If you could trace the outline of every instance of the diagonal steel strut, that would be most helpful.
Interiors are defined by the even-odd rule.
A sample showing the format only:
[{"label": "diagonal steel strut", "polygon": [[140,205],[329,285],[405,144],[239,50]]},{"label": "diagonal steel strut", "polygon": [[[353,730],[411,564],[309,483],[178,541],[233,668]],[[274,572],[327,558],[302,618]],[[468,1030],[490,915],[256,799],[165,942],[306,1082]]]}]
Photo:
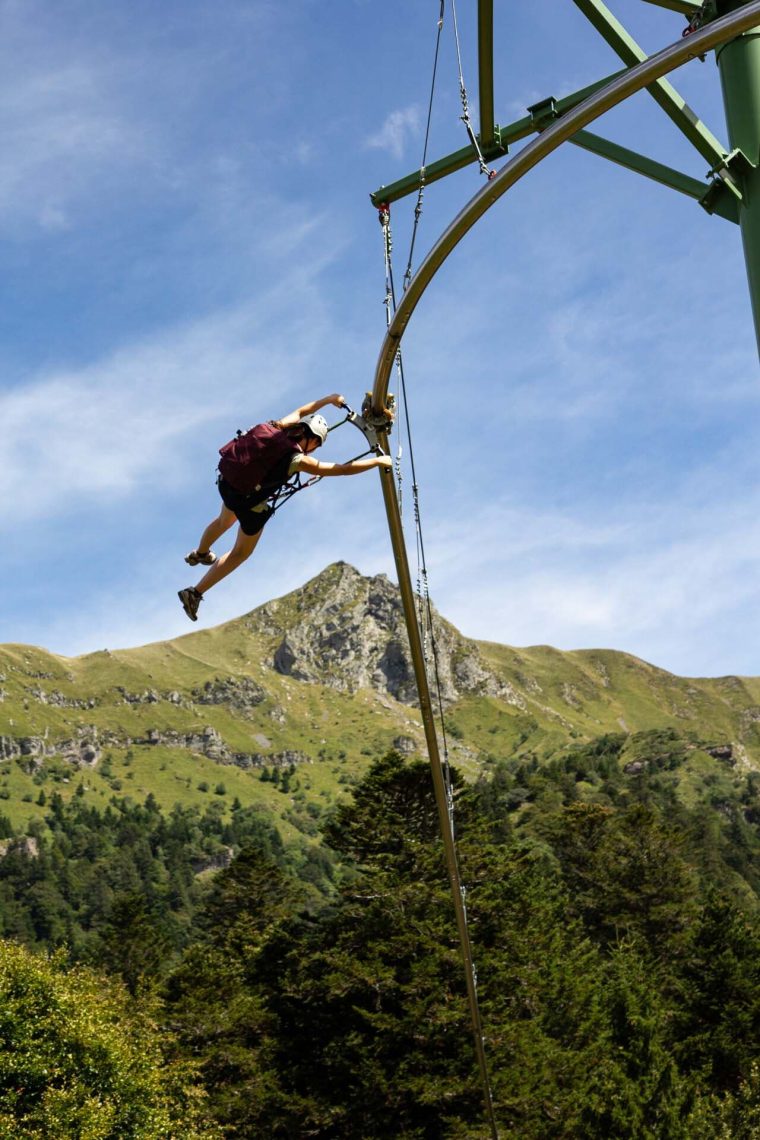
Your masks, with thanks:
[{"label": "diagonal steel strut", "polygon": [[[659,78],[647,87],[648,91],[679,129],[707,161],[712,169],[721,166],[728,152],[667,80]],[[576,5],[629,68],[646,61],[647,55],[601,0],[573,0]]]},{"label": "diagonal steel strut", "polygon": [[698,0],[645,0],[645,2],[680,13],[684,15],[691,16],[699,12],[702,6]]}]

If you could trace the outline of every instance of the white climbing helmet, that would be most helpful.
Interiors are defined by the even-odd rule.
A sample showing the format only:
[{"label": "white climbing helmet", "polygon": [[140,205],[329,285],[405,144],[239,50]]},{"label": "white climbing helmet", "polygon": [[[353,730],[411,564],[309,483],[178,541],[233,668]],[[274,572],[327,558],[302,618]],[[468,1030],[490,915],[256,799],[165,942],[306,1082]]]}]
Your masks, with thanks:
[{"label": "white climbing helmet", "polygon": [[325,443],[329,430],[327,422],[322,415],[315,413],[301,417],[300,423],[306,426],[313,435],[318,438],[321,444]]}]

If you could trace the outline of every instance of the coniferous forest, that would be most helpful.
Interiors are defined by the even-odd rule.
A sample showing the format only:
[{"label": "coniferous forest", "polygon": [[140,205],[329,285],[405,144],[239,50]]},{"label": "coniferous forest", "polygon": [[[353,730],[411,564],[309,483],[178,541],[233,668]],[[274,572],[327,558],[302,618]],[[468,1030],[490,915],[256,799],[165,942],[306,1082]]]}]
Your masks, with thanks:
[{"label": "coniferous forest", "polygon": [[[45,807],[45,825],[22,837],[4,819],[0,873],[0,1018],[0,1136],[38,1138],[300,1137],[422,1140],[487,1136],[457,938],[428,766],[392,752],[376,759],[351,794],[317,820],[322,843],[288,847],[258,808],[180,807],[164,813],[155,802],[116,797],[103,809],[53,794]],[[668,730],[638,734],[639,764],[620,765],[625,734],[603,736],[551,760],[491,758],[475,784],[456,780],[456,824],[497,1118],[502,1136],[517,1138],[737,1138],[760,1136],[760,777],[750,772],[737,798],[696,799],[691,807],[674,794],[673,776],[689,751],[679,734]]]}]

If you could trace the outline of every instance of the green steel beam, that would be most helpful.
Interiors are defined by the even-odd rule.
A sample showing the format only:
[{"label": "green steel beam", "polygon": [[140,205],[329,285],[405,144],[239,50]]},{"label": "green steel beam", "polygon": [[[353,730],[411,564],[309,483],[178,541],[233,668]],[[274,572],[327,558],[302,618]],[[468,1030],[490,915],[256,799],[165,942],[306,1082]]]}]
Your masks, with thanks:
[{"label": "green steel beam", "polygon": [[[478,160],[477,152],[471,144],[425,167],[424,180],[425,185],[438,180]],[[390,184],[381,187],[369,196],[375,206],[385,203],[391,203],[418,191],[420,186],[420,171],[418,170]],[[487,162],[503,156],[507,153],[507,147],[496,143],[492,148],[483,149],[483,156]],[[500,129],[495,127],[495,139],[499,139]]]},{"label": "green steel beam", "polygon": [[493,56],[493,0],[478,0],[478,54],[479,76],[479,122],[481,147],[492,147],[495,135],[494,112]]},{"label": "green steel beam", "polygon": [[[537,128],[534,116],[530,114],[504,127],[494,126],[494,141],[492,147],[484,148],[483,153],[486,161],[492,161],[507,154],[510,145],[532,135]],[[425,167],[425,185],[440,179],[478,160],[475,148],[469,145]],[[420,171],[418,170],[390,184],[381,187],[370,195],[371,202],[377,207],[383,202],[391,203],[418,191],[420,186]],[[557,115],[563,114],[578,105],[591,95],[624,73],[623,69],[565,97],[552,101]]]},{"label": "green steel beam", "polygon": [[[713,168],[720,166],[725,158],[727,151],[666,79],[659,79],[646,89],[675,124]],[[573,0],[576,5],[616,52],[629,68],[635,66],[647,59],[646,54],[601,0]]]},{"label": "green steel beam", "polygon": [[[411,279],[394,313],[381,347],[376,367],[372,399],[373,409],[381,409],[386,405],[389,379],[403,335],[419,302],[433,278],[453,251],[480,218],[512,187],[561,145],[602,115],[664,75],[692,59],[734,39],[760,23],[760,0],[751,0],[744,7],[696,31],[686,38],[681,38],[640,65],[631,69],[563,117],[558,119],[520,150],[464,206],[428,253]],[[424,657],[414,661],[416,674],[424,669]],[[408,619],[416,621],[416,609]],[[760,326],[757,339],[760,346]]]},{"label": "green steel beam", "polygon": [[646,0],[644,1],[679,13],[687,16],[691,16],[699,12],[702,6],[697,0]]},{"label": "green steel beam", "polygon": [[709,213],[718,215],[737,224],[740,220],[739,200],[719,178],[710,183],[703,182],[595,134],[582,130],[568,140],[575,145],[673,189],[699,202]]},{"label": "green steel beam", "polygon": [[[625,73],[626,68],[607,76],[573,93],[558,99],[552,99],[554,116],[560,116],[571,110],[602,88]],[[528,137],[537,130],[535,115],[531,113],[505,127],[499,128],[501,141],[508,146],[512,143]],[[542,102],[548,103],[549,99]]]},{"label": "green steel beam", "polygon": [[[671,188],[691,198],[701,202],[710,188],[709,184],[703,182],[593,133],[581,129],[567,141],[577,146]],[[739,220],[738,202],[732,195],[728,194],[717,200],[712,211],[738,224]]]},{"label": "green steel beam", "polygon": [[[760,23],[723,45],[716,53],[721,80],[730,142],[740,160],[740,168],[737,177],[743,195],[739,212],[755,327],[760,342]],[[726,11],[741,10],[746,6],[734,0],[718,0],[715,6],[719,15]]]}]

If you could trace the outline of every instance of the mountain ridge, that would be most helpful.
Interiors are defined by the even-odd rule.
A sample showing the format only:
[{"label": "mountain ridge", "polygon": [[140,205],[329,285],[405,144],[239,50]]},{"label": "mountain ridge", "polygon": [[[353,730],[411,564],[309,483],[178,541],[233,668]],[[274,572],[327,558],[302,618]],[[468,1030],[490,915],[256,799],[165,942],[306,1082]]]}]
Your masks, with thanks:
[{"label": "mountain ridge", "polygon": [[[113,790],[156,795],[167,809],[175,802],[205,802],[199,784],[225,784],[224,796],[260,803],[283,818],[292,809],[261,775],[266,771],[299,771],[305,788],[297,827],[310,804],[326,805],[365,770],[369,757],[393,747],[409,754],[425,749],[398,589],[383,574],[367,577],[346,563],[334,563],[299,588],[222,625],[132,649],[103,650],[69,659],[29,645],[0,646],[0,807],[21,823],[36,814],[29,804],[49,780],[69,795],[78,780],[87,793],[105,797]],[[558,650],[550,646],[518,648],[467,638],[431,607],[452,762],[473,779],[493,757],[546,756],[609,733],[626,735],[664,729],[681,734],[696,751],[723,749],[713,761],[744,771],[760,768],[760,677],[683,678],[619,650]]]}]

